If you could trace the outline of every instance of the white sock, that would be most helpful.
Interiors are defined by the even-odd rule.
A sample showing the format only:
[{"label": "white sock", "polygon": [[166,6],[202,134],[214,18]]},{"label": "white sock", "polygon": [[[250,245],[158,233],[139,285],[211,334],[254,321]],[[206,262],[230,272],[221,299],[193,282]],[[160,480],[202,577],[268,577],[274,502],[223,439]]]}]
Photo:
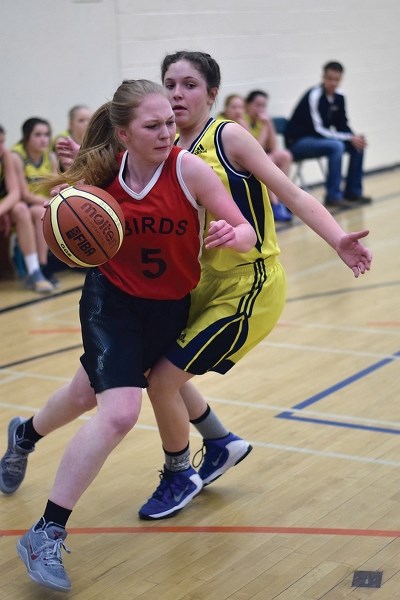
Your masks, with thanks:
[{"label": "white sock", "polygon": [[37,253],[32,253],[24,256],[24,260],[27,268],[28,275],[31,275],[35,271],[40,269],[38,256]]}]

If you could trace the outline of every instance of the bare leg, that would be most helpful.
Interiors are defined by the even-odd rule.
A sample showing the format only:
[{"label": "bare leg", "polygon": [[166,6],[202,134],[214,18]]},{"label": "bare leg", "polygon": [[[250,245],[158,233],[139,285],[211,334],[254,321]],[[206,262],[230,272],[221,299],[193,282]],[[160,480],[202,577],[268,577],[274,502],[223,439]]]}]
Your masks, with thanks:
[{"label": "bare leg", "polygon": [[189,415],[189,420],[195,420],[201,417],[205,412],[208,406],[206,401],[203,397],[199,391],[191,382],[187,381],[184,385],[181,386],[180,391],[181,396],[184,402]]},{"label": "bare leg", "polygon": [[135,424],[139,415],[141,404],[141,389],[124,387],[107,390],[97,395],[98,412],[84,424],[68,445],[61,460],[49,499],[58,505],[67,509],[72,510],[79,499],[98,473],[109,455]]},{"label": "bare leg", "polygon": [[179,393],[180,387],[190,379],[192,375],[178,368],[165,358],[161,358],[157,363],[151,372],[149,379],[148,395],[151,400],[163,446],[165,450],[171,453],[180,451],[187,446],[189,438],[189,433],[190,425],[188,413],[185,405]]},{"label": "bare leg", "polygon": [[11,218],[13,223],[15,223],[18,241],[19,246],[23,255],[26,256],[37,252],[35,234],[30,211],[27,205],[22,202],[18,202],[11,211]]},{"label": "bare leg", "polygon": [[41,265],[46,265],[48,261],[48,247],[44,238],[43,231],[43,223],[42,221],[45,209],[38,205],[32,205],[30,209],[35,228],[37,249],[39,257],[39,261]]},{"label": "bare leg", "polygon": [[96,397],[93,389],[90,385],[89,378],[81,365],[70,383],[55,392],[49,399],[46,404],[33,418],[33,426],[39,435],[44,436],[70,422],[71,422],[85,412],[92,409],[96,406]]}]

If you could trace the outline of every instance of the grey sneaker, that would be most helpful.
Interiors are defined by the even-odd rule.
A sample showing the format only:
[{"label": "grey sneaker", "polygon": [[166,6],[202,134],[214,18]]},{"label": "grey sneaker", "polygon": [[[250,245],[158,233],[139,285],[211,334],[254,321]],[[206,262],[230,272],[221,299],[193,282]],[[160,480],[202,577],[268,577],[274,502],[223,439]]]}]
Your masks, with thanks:
[{"label": "grey sneaker", "polygon": [[27,465],[28,455],[35,450],[35,445],[30,449],[24,449],[19,446],[17,442],[23,442],[23,439],[17,439],[16,434],[17,427],[26,421],[20,417],[15,417],[10,421],[8,429],[8,447],[6,452],[0,462],[0,490],[5,494],[12,494],[18,489],[24,479]]},{"label": "grey sneaker", "polygon": [[54,286],[51,282],[47,280],[39,269],[38,269],[26,278],[25,283],[25,288],[30,289],[38,293],[49,293],[54,290]]},{"label": "grey sneaker", "polygon": [[47,523],[42,527],[38,521],[18,542],[17,547],[18,555],[24,563],[31,579],[40,585],[56,590],[68,592],[71,588],[71,582],[65,570],[62,562],[61,553],[62,548],[70,554],[70,550],[65,546],[64,541],[67,535],[66,530],[52,522]]}]

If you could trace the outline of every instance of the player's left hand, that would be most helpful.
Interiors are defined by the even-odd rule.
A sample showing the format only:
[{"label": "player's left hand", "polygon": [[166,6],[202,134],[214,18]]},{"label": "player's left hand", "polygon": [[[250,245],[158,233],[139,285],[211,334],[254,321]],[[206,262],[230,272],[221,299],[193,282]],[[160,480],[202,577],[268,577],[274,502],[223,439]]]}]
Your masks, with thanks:
[{"label": "player's left hand", "polygon": [[336,249],[339,256],[347,266],[351,268],[356,278],[370,269],[372,259],[372,255],[371,251],[359,242],[360,238],[366,237],[369,233],[368,229],[357,232],[353,232],[343,235],[339,241],[337,249]]},{"label": "player's left hand", "polygon": [[236,237],[235,231],[235,227],[229,224],[224,220],[219,220],[217,221],[211,221],[209,228],[208,233],[204,240],[205,247],[208,249],[218,247],[230,247],[234,244]]}]

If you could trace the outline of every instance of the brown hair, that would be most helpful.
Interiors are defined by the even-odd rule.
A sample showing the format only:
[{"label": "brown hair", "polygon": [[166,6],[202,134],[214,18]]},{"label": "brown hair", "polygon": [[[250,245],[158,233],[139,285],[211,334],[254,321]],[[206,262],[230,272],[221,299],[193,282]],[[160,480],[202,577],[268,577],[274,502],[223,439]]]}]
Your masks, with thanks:
[{"label": "brown hair", "polygon": [[105,187],[114,179],[118,172],[117,154],[123,150],[123,146],[116,134],[116,128],[126,127],[135,116],[135,111],[142,102],[144,97],[150,94],[160,94],[167,96],[164,88],[159,84],[146,80],[124,80],[115,92],[112,100],[102,105],[92,116],[85,133],[81,147],[71,167],[63,173],[49,179],[46,183],[46,189],[50,190],[54,187],[66,183],[71,185],[80,182],[101,187]]}]

